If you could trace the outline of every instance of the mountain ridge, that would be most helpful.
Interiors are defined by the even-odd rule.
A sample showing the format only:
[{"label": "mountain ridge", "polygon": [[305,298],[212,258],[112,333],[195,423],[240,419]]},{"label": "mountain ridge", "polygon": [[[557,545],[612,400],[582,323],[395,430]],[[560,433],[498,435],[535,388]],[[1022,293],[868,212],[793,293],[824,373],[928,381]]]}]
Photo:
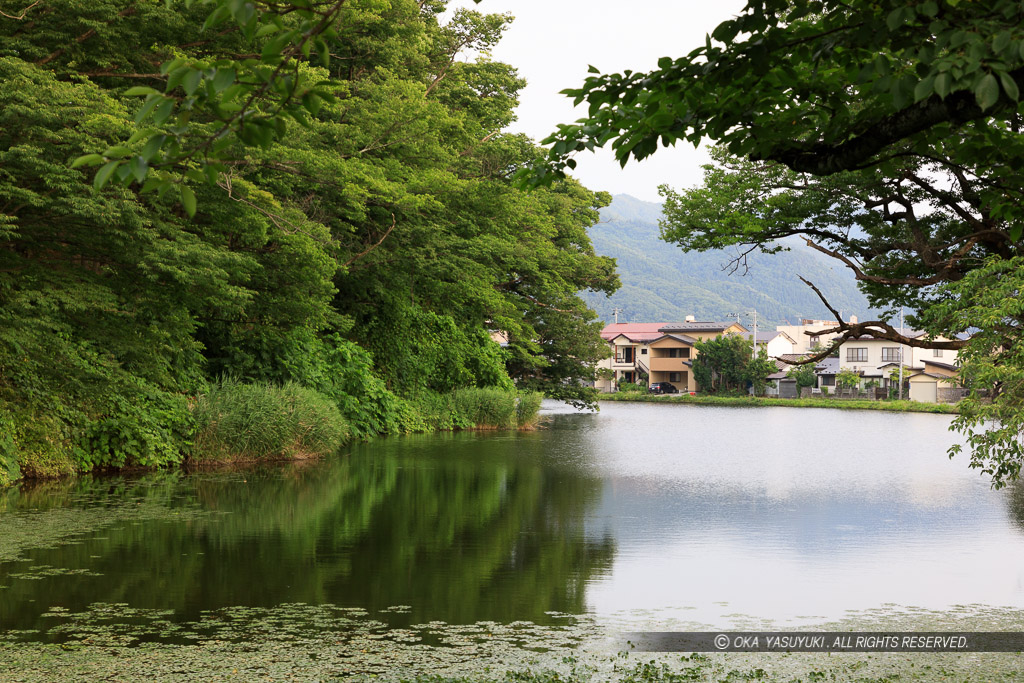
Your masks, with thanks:
[{"label": "mountain ridge", "polygon": [[615,321],[614,308],[621,309],[619,322],[681,321],[691,314],[699,320],[737,319],[750,328],[752,312],[756,307],[759,325],[797,324],[801,318],[832,319],[830,313],[810,288],[797,278],[801,275],[816,285],[830,302],[846,318],[854,314],[862,318],[873,313],[850,272],[839,263],[795,240],[784,243],[789,250],[775,254],[751,253],[748,258],[749,271],[730,274],[728,264],[733,252],[725,250],[684,253],[678,246],[661,241],[658,220],[661,216],[661,205],[619,193],[601,212],[601,220],[588,230],[597,253],[616,258],[623,287],[610,297],[585,291],[581,296],[605,322]]}]

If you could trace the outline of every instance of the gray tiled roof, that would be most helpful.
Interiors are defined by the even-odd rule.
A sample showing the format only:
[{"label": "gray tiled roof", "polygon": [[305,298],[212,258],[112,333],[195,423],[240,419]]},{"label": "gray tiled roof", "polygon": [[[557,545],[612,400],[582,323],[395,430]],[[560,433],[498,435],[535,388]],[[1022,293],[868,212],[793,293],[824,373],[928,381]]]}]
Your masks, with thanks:
[{"label": "gray tiled roof", "polygon": [[[681,332],[707,332],[722,331],[737,323],[730,321],[709,321],[707,322],[690,322],[670,323],[665,325],[658,330],[664,333]],[[740,325],[740,328],[747,329]]]},{"label": "gray tiled roof", "polygon": [[815,367],[815,374],[834,375],[839,373],[840,359],[833,357],[827,357],[821,360]]}]

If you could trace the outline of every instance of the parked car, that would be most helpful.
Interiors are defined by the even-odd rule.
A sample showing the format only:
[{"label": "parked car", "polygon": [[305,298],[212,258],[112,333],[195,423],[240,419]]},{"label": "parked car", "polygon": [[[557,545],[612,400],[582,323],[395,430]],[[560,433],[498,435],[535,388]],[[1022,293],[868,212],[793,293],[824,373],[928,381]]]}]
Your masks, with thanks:
[{"label": "parked car", "polygon": [[673,394],[678,393],[678,389],[670,382],[657,382],[650,385],[649,389],[649,393],[654,394]]}]

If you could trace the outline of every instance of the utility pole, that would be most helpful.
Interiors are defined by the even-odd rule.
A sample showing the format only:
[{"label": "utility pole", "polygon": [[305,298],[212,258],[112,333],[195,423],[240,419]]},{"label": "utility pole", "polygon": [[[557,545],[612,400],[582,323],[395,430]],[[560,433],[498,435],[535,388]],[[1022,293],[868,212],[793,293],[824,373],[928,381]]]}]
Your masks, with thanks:
[{"label": "utility pole", "polygon": [[618,324],[618,319],[619,313],[623,312],[623,309],[617,307],[613,309],[613,313],[615,318],[615,324]]},{"label": "utility pole", "polygon": [[[902,342],[900,346],[899,359],[899,400],[903,399],[903,346]],[[904,336],[904,309],[901,305],[900,316],[900,335]]]},{"label": "utility pole", "polygon": [[756,359],[758,355],[757,350],[757,343],[756,339],[757,333],[757,318],[756,307],[753,311],[753,334],[752,355],[752,359]]}]

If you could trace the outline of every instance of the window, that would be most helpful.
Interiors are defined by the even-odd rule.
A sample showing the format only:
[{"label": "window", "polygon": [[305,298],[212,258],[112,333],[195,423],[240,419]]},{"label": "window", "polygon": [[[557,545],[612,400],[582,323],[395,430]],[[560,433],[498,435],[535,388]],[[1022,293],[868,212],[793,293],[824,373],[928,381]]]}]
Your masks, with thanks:
[{"label": "window", "polygon": [[933,357],[939,358],[943,357],[943,350],[941,349],[933,349]]},{"label": "window", "polygon": [[677,372],[669,372],[669,382],[680,382],[682,381],[681,377],[681,373]]},{"label": "window", "polygon": [[882,362],[898,362],[900,359],[900,347],[883,347],[882,352]]},{"label": "window", "polygon": [[686,359],[690,358],[690,348],[686,347],[688,348],[684,348],[680,349],[680,357]]},{"label": "window", "polygon": [[647,355],[648,353],[648,349],[646,348],[644,348],[640,350],[641,355]]},{"label": "window", "polygon": [[867,362],[867,348],[847,348],[847,362]]},{"label": "window", "polygon": [[835,375],[821,375],[821,386],[835,386]]}]

